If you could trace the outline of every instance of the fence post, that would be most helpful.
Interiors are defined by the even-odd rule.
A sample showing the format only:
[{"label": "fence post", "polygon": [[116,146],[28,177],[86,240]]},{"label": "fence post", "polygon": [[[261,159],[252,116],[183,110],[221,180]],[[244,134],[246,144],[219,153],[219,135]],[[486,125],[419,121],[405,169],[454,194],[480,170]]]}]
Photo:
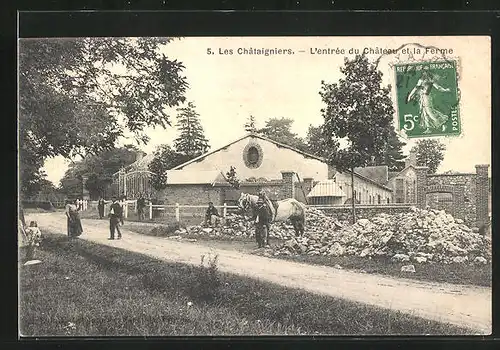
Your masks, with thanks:
[{"label": "fence post", "polygon": [[227,215],[227,203],[224,203],[223,208],[223,218],[225,219]]},{"label": "fence post", "polygon": [[137,214],[137,200],[135,200],[134,203],[134,210]]},{"label": "fence post", "polygon": [[152,201],[149,201],[149,219],[152,220],[153,218],[153,206]]},{"label": "fence post", "polygon": [[175,206],[175,213],[176,221],[179,222],[180,222],[180,212],[179,203],[176,203]]},{"label": "fence post", "polygon": [[125,214],[124,212],[125,218],[128,218],[128,202],[125,202]]}]

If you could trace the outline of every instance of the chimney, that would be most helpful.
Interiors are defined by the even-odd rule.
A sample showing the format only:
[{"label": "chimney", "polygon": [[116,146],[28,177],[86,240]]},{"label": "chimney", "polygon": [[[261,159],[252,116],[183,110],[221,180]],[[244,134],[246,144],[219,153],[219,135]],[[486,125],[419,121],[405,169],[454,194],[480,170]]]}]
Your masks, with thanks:
[{"label": "chimney", "polygon": [[284,183],[283,192],[284,198],[295,198],[295,192],[294,177],[295,173],[292,171],[281,171],[283,182]]},{"label": "chimney", "polygon": [[139,151],[136,152],[136,161],[140,161],[143,158],[144,154],[143,152],[139,150]]},{"label": "chimney", "polygon": [[416,151],[412,149],[411,149],[409,154],[407,158],[405,160],[405,167],[407,167],[411,165],[416,166],[417,166],[417,162]]}]

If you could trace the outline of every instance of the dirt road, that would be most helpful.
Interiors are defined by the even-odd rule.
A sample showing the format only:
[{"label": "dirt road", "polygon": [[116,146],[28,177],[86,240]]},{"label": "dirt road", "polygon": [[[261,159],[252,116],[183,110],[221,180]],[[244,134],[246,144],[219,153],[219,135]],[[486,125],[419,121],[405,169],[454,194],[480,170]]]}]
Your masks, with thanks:
[{"label": "dirt road", "polygon": [[[210,253],[219,255],[219,266],[222,271],[248,276],[294,288],[300,288],[308,291],[332,296],[403,312],[433,320],[452,324],[477,330],[477,334],[491,334],[491,288],[414,281],[334,269],[330,267],[308,265],[247,254],[227,249],[212,249],[202,244],[141,235],[127,230],[125,223],[123,240],[107,241],[109,235],[108,222],[104,220],[83,220],[84,232],[81,238],[102,244],[121,248],[166,260],[199,265],[201,255]],[[66,233],[66,222],[62,213],[27,214],[27,220],[36,219],[40,227],[62,233]]]}]

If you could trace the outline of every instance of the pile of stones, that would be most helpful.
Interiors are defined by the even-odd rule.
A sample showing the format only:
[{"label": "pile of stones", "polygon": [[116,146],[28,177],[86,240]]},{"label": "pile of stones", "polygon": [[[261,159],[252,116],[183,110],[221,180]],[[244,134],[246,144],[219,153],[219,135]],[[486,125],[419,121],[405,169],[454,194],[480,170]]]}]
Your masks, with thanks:
[{"label": "pile of stones", "polygon": [[386,257],[398,262],[412,262],[419,263],[434,262],[447,264],[472,262],[480,264],[485,264],[491,260],[491,236],[487,234],[480,234],[478,229],[470,229],[461,219],[454,219],[451,215],[439,210],[424,210],[413,207],[410,212],[391,215],[387,214],[379,214],[370,219],[360,219],[353,225],[349,225],[338,223],[332,226],[331,219],[318,215],[317,222],[312,222],[307,235],[297,238],[293,237],[274,248],[274,255],[298,255],[302,254],[313,255],[375,257]]},{"label": "pile of stones", "polygon": [[[221,236],[244,237],[254,237],[255,233],[255,226],[254,222],[250,220],[246,220],[243,216],[234,214],[229,214],[222,220],[220,224],[208,227],[202,224],[179,229],[175,231],[176,235],[188,234],[193,235],[208,235],[214,237]],[[305,232],[304,236],[308,236],[321,233],[327,230],[337,230],[346,225],[333,218],[326,215],[321,211],[313,208],[308,208],[306,214]],[[270,238],[282,240],[288,240],[296,236],[292,224],[280,222],[271,223],[270,230]]]}]

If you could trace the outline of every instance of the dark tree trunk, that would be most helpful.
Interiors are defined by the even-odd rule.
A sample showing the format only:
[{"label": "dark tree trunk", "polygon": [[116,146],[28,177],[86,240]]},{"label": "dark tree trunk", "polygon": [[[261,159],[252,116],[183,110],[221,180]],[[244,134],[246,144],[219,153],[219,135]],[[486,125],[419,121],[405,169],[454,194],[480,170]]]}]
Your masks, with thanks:
[{"label": "dark tree trunk", "polygon": [[355,196],[354,183],[354,168],[351,168],[351,190],[352,208],[352,223],[355,224],[356,222],[355,199],[356,200]]}]

